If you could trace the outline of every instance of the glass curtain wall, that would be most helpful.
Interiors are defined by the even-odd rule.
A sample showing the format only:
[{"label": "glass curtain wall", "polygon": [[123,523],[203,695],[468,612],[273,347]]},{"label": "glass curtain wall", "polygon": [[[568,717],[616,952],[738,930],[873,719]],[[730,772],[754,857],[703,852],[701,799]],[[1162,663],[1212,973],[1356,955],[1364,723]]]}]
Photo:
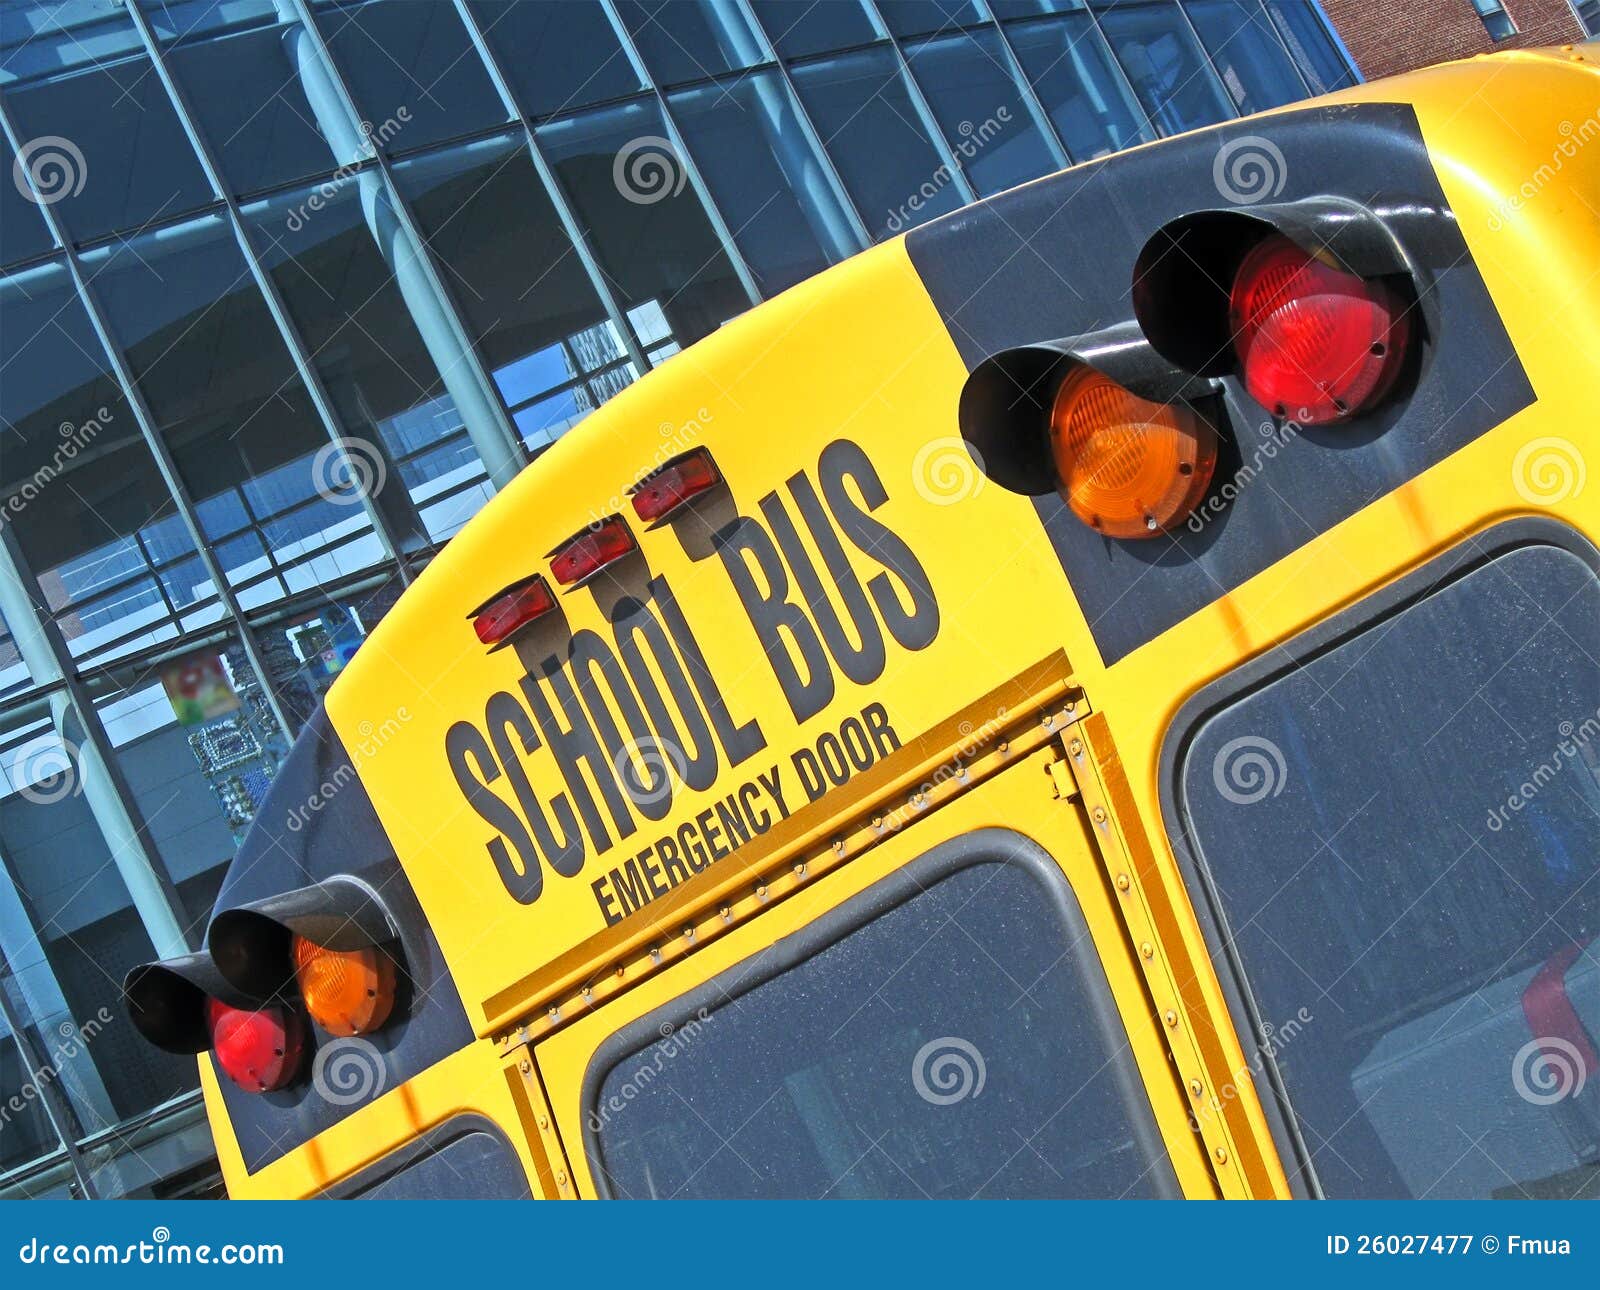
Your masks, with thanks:
[{"label": "glass curtain wall", "polygon": [[130,964],[197,944],[223,873],[297,732],[390,603],[494,491],[608,398],[730,318],[873,242],[1020,182],[1128,145],[1350,84],[1355,76],[1316,5],[1305,0],[1194,0],[1187,4],[1031,0],[13,0],[0,6],[0,1108],[0,1195],[173,1195],[215,1177],[193,1066],[139,1044],[118,1005],[120,978]]}]

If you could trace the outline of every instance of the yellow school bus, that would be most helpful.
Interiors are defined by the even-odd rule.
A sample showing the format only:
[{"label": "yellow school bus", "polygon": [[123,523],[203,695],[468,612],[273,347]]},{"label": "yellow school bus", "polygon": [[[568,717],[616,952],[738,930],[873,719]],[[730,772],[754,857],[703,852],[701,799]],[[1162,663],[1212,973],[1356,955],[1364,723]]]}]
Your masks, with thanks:
[{"label": "yellow school bus", "polygon": [[985,1197],[1597,1196],[1600,1185],[1600,479],[1586,480],[1600,379],[1600,78],[1592,46],[1462,61],[1107,157],[982,202],[860,255],[735,320],[611,401],[495,498],[401,598],[328,693],[230,871],[202,948],[129,975],[129,1007],[151,1041],[197,1055],[225,1181],[232,1196]]}]

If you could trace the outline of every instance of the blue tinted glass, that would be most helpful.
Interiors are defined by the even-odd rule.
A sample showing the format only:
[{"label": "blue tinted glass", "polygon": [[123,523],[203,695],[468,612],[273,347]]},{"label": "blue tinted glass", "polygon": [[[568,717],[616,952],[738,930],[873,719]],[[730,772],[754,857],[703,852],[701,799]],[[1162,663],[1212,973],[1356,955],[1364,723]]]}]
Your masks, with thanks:
[{"label": "blue tinted glass", "polygon": [[1145,116],[1111,58],[1103,41],[1086,17],[1072,16],[1062,19],[1008,26],[1008,35],[1023,69],[1066,147],[1072,162],[1081,162],[1153,138],[1145,123]]},{"label": "blue tinted glass", "polygon": [[331,550],[317,571],[324,578],[366,566],[383,555],[357,498],[334,491],[323,448],[330,442],[235,243],[220,220],[208,219],[132,240],[89,268],[110,323],[190,495],[199,503],[237,490],[251,524],[262,534],[268,558],[225,570],[235,585],[255,584],[257,597],[272,598],[290,588],[278,575],[314,554]]},{"label": "blue tinted glass", "polygon": [[[1570,1039],[1594,1033],[1600,974],[1600,678],[1593,648],[1600,619],[1600,585],[1586,560],[1548,545],[1526,545],[1504,553],[1312,658],[1286,662],[1279,676],[1233,699],[1197,731],[1183,762],[1183,829],[1200,847],[1267,1040],[1250,1061],[1275,1065],[1316,1179],[1331,1197],[1573,1197],[1593,1182],[1593,1104],[1583,1101],[1585,1065]],[[1309,1022],[1286,1037],[1287,1021]]]},{"label": "blue tinted glass", "polygon": [[910,65],[947,140],[979,195],[987,196],[1057,169],[1054,158],[1023,102],[1005,62],[998,36],[988,31],[937,38],[915,48],[909,54]]},{"label": "blue tinted glass", "polygon": [[961,206],[961,197],[937,151],[917,123],[919,119],[890,52],[873,48],[796,68],[793,75],[803,101],[865,223],[874,236],[889,236]]},{"label": "blue tinted glass", "polygon": [[317,117],[304,92],[297,59],[310,57],[309,37],[296,24],[229,27],[234,11],[221,3],[208,5],[156,3],[160,18],[175,34],[165,41],[167,59],[227,184],[234,193],[255,191],[333,169],[345,158],[336,157],[319,130]]},{"label": "blue tinted glass", "polygon": [[1313,92],[1319,94],[1356,84],[1356,77],[1329,34],[1318,6],[1307,4],[1299,0],[1267,0],[1267,7],[1299,65],[1311,82]]},{"label": "blue tinted glass", "polygon": [[616,5],[651,74],[662,83],[683,83],[750,66],[764,58],[759,41],[737,6],[726,0],[621,0]]},{"label": "blue tinted glass", "polygon": [[871,42],[877,35],[859,0],[829,0],[825,4],[814,0],[754,0],[753,8],[772,43],[783,56],[793,58]]},{"label": "blue tinted glass", "polygon": [[70,236],[80,242],[177,216],[214,198],[163,87],[125,14],[89,7],[14,5],[0,8],[0,52],[7,77],[19,78],[1,89],[20,133],[24,161],[39,179]]},{"label": "blue tinted glass", "polygon": [[539,127],[538,139],[588,236],[603,270],[625,307],[658,301],[674,335],[684,345],[708,333],[750,306],[688,177],[682,159],[663,146],[665,126],[655,102],[615,107]]},{"label": "blue tinted glass", "polygon": [[[589,1120],[599,1172],[613,1195],[624,1198],[864,1198],[1152,1197],[1176,1192],[1099,965],[1063,882],[983,854],[979,834],[966,837],[979,861],[941,878],[762,981],[749,964],[683,1025],[650,1024],[644,1047],[599,1074]],[[929,1097],[924,1072],[953,1057],[948,1097]],[[675,1032],[680,1041],[664,1050],[661,1034]]]},{"label": "blue tinted glass", "polygon": [[999,19],[1023,18],[1082,9],[1086,7],[1084,0],[990,0],[990,9]]},{"label": "blue tinted glass", "polygon": [[472,0],[471,10],[522,110],[532,116],[552,115],[636,92],[642,87],[601,7],[592,0],[553,4],[540,0]]},{"label": "blue tinted glass", "polygon": [[[51,249],[52,244],[47,227],[31,194],[25,196],[20,186],[11,180],[16,174],[14,153],[8,144],[0,143],[0,263],[8,264],[42,255]],[[51,191],[47,174],[36,172],[36,177],[43,181],[40,200],[47,199]],[[36,155],[36,167],[41,159]]]},{"label": "blue tinted glass", "polygon": [[980,16],[972,0],[879,0],[879,9],[892,34],[901,37],[908,37],[951,30],[980,21]]},{"label": "blue tinted glass", "polygon": [[[245,212],[252,239],[279,291],[347,433],[380,445],[397,462],[439,441],[448,441],[459,459],[445,475],[415,471],[406,481],[417,504],[456,484],[464,487],[484,473],[473,451],[465,425],[439,374],[448,370],[453,381],[470,379],[452,329],[441,326],[442,304],[414,274],[402,292],[372,233],[393,227],[393,216],[370,216],[368,211],[389,211],[389,201],[376,174],[367,173],[341,183],[291,191]],[[468,391],[467,406],[477,407]]]},{"label": "blue tinted glass", "polygon": [[163,580],[193,549],[182,529],[167,523],[176,513],[137,425],[110,372],[89,319],[62,266],[49,264],[0,282],[0,364],[0,419],[7,428],[0,452],[0,491],[7,497],[5,514],[74,655],[103,651],[125,652],[176,634],[169,610],[190,606],[210,593],[197,579],[167,578],[171,605],[162,596]]},{"label": "blue tinted glass", "polygon": [[672,96],[672,109],[687,143],[764,295],[772,295],[859,249],[847,215],[826,180],[778,75],[760,72],[741,82],[681,91]]},{"label": "blue tinted glass", "polygon": [[1103,13],[1099,19],[1117,56],[1151,118],[1163,135],[1176,134],[1233,117],[1234,113],[1176,6],[1118,6]]},{"label": "blue tinted glass", "polygon": [[396,177],[474,339],[486,368],[499,382],[503,399],[512,407],[557,379],[566,379],[563,342],[602,323],[605,314],[562,228],[548,196],[535,171],[525,143],[513,136],[478,142],[461,149],[407,160],[396,166]]},{"label": "blue tinted glass", "polygon": [[334,60],[362,117],[374,127],[374,138],[390,152],[415,149],[504,121],[504,108],[454,8],[448,5],[408,3],[403,0],[381,0],[375,3],[331,7],[319,14],[319,24]]},{"label": "blue tinted glass", "polygon": [[1194,0],[1187,9],[1231,97],[1242,114],[1249,114],[1304,98],[1307,91],[1266,15],[1253,0]]}]

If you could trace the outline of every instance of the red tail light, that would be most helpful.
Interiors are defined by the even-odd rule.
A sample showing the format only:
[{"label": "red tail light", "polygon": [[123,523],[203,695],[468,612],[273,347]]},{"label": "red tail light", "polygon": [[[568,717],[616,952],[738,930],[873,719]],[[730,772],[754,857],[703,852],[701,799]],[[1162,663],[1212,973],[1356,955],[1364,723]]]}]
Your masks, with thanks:
[{"label": "red tail light", "polygon": [[537,576],[508,589],[481,606],[470,615],[478,638],[485,644],[496,645],[509,638],[513,633],[556,607],[554,597],[542,576]]},{"label": "red tail light", "polygon": [[1369,281],[1320,262],[1287,238],[1274,235],[1257,244],[1239,265],[1230,296],[1230,322],[1246,388],[1257,401],[1278,415],[1311,425],[1338,423],[1379,402],[1392,385],[1409,347],[1411,322],[1401,298],[1381,282]]},{"label": "red tail light", "polygon": [[300,1067],[304,1037],[304,1024],[295,1012],[282,1006],[269,1005],[257,1011],[247,1011],[231,1007],[215,999],[208,1000],[208,1021],[211,1029],[213,1053],[223,1072],[239,1087],[251,1092],[266,1092],[281,1088],[293,1081]]},{"label": "red tail light", "polygon": [[581,582],[635,549],[634,537],[620,518],[613,516],[565,543],[552,554],[551,572],[561,586],[571,586]]},{"label": "red tail light", "polygon": [[718,483],[720,477],[708,453],[701,449],[673,461],[640,483],[632,493],[631,500],[634,511],[641,520],[654,521],[671,513],[688,500],[708,490]]}]

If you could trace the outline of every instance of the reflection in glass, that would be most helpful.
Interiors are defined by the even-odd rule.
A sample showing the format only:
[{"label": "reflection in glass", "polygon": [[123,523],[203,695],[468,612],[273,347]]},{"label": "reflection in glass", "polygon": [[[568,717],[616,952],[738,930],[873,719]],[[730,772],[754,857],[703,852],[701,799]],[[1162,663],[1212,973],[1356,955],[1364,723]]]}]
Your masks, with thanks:
[{"label": "reflection in glass", "polygon": [[[418,157],[396,166],[397,179],[499,393],[526,441],[523,410],[535,396],[572,380],[582,370],[595,370],[625,354],[537,176],[525,145],[508,136],[474,143],[449,154]],[[575,346],[584,349],[585,361],[569,356]]]},{"label": "reflection in glass", "polygon": [[1240,114],[1249,114],[1294,101],[1305,95],[1295,70],[1269,19],[1258,5],[1247,0],[1193,0],[1187,11]]},{"label": "reflection in glass", "polygon": [[170,66],[229,188],[236,193],[258,191],[329,169],[337,160],[322,137],[302,83],[301,64],[314,56],[309,38],[297,22],[278,26],[270,0],[240,4],[215,0],[144,0]]},{"label": "reflection in glass", "polygon": [[1029,112],[1005,64],[998,37],[992,30],[937,38],[913,48],[908,55],[910,65],[949,144],[979,196],[988,196],[1056,169],[1054,158]]},{"label": "reflection in glass", "polygon": [[132,240],[91,265],[95,289],[197,510],[200,524],[246,609],[343,576],[382,558],[382,546],[357,498],[341,487],[328,437],[231,236],[214,217]]},{"label": "reflection in glass", "polygon": [[[245,212],[252,241],[276,284],[346,431],[381,447],[395,465],[433,540],[442,541],[454,533],[491,494],[481,462],[419,330],[419,323],[455,344],[436,296],[424,291],[409,303],[374,240],[372,216],[361,186],[380,184],[376,175],[365,175],[339,183],[291,191]],[[392,255],[400,238],[393,219],[379,219],[375,226],[389,236]],[[458,362],[453,376],[469,378]]]},{"label": "reflection in glass", "polygon": [[818,3],[814,0],[754,0],[752,7],[769,39],[783,57],[794,58],[871,42],[878,36],[860,0],[832,0],[828,3]]},{"label": "reflection in glass", "polygon": [[1355,84],[1356,78],[1344,56],[1335,45],[1324,19],[1317,6],[1307,5],[1298,0],[1266,0],[1266,6],[1301,70],[1305,73],[1314,94],[1326,93]]},{"label": "reflection in glass", "polygon": [[[0,946],[50,1062],[62,1066],[61,1083],[85,1134],[106,1129],[198,1086],[194,1060],[169,1055],[144,1042],[121,1018],[120,983],[128,970],[156,955],[91,810],[76,747],[64,742],[47,721],[9,728],[0,739]],[[96,1030],[89,1042],[72,1042],[76,1034]]]},{"label": "reflection in glass", "polygon": [[47,265],[0,282],[0,306],[6,322],[0,329],[0,414],[7,428],[0,458],[0,515],[10,527],[73,654],[104,659],[145,647],[176,635],[180,618],[188,626],[217,617],[221,610],[136,422],[105,363],[99,341],[62,265]]},{"label": "reflection in glass", "polygon": [[862,217],[874,237],[888,236],[960,207],[962,199],[937,151],[919,125],[919,118],[889,51],[871,48],[795,68],[793,74],[800,96]]},{"label": "reflection in glass", "polygon": [[[398,3],[382,0],[374,3],[328,5],[318,13],[318,26],[362,118],[374,127],[371,137],[392,152],[417,149],[504,121],[505,112],[454,8],[446,3]],[[397,123],[398,128],[384,130],[385,123]]]},{"label": "reflection in glass", "polygon": [[674,84],[701,79],[749,66],[763,58],[758,40],[737,4],[725,0],[618,0],[617,8],[641,54],[650,73],[659,83]]},{"label": "reflection in glass", "polygon": [[711,332],[750,304],[687,176],[682,158],[660,146],[667,132],[657,106],[652,102],[623,105],[540,126],[537,137],[614,292],[628,308],[658,303],[676,339],[685,345]]},{"label": "reflection in glass", "polygon": [[[620,97],[643,88],[601,6],[593,0],[551,4],[543,0],[471,0],[470,9],[521,109],[531,117],[544,117]],[[582,57],[574,56],[574,50],[583,50]]]},{"label": "reflection in glass", "polygon": [[1008,28],[1008,36],[1028,78],[1075,164],[1152,138],[1144,114],[1113,61],[1103,39],[1087,18],[1073,16],[1048,22],[1020,23]]},{"label": "reflection in glass", "polygon": [[116,231],[172,218],[213,200],[213,195],[168,98],[126,15],[108,6],[58,6],[8,5],[0,7],[0,81],[16,78],[0,88],[25,145],[34,139],[69,142],[69,149],[54,141],[29,152],[26,164],[44,181],[55,211],[74,240],[82,242]]},{"label": "reflection in glass", "polygon": [[847,217],[806,137],[778,74],[763,71],[740,81],[682,91],[671,96],[672,111],[701,172],[764,296],[770,296],[860,249]]},{"label": "reflection in glass", "polygon": [[1112,7],[1099,16],[1101,24],[1144,107],[1163,135],[1172,135],[1233,117],[1234,113],[1176,6]]}]

